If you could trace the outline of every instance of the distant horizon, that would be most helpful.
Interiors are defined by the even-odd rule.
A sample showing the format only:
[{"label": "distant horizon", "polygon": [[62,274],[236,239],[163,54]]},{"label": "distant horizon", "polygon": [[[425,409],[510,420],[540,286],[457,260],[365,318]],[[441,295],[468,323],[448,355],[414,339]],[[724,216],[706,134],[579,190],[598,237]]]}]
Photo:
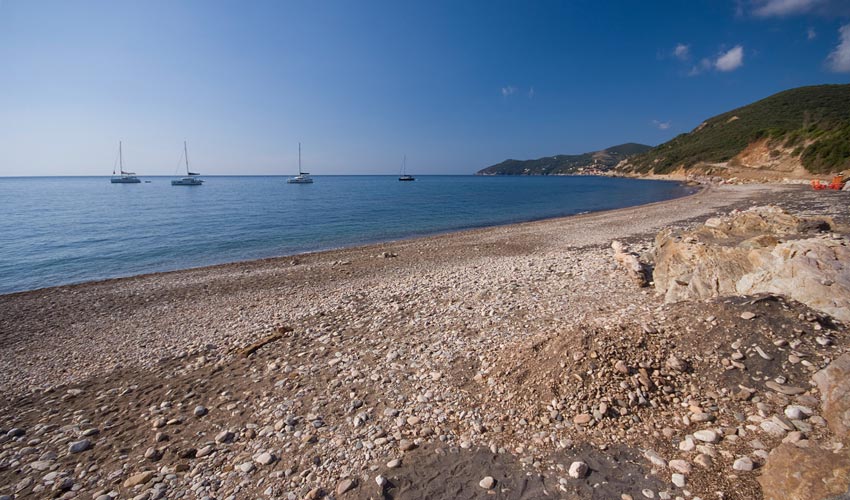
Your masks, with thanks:
[{"label": "distant horizon", "polygon": [[793,87],[850,82],[850,4],[845,0],[667,0],[646,5],[620,1],[602,3],[490,1],[402,3],[380,0],[364,3],[259,0],[246,4],[214,0],[153,0],[137,3],[90,0],[70,3],[59,0],[0,0],[0,138],[0,176],[100,176],[112,169],[122,139],[126,169],[139,170],[138,165],[158,165],[153,176],[178,172],[183,140],[188,140],[190,165],[215,175],[280,175],[297,170],[297,143],[302,142],[304,169],[331,175],[379,175],[400,170],[404,154],[413,173],[464,176],[509,158],[526,159],[596,151],[622,143],[660,144],[698,126],[703,120]]}]

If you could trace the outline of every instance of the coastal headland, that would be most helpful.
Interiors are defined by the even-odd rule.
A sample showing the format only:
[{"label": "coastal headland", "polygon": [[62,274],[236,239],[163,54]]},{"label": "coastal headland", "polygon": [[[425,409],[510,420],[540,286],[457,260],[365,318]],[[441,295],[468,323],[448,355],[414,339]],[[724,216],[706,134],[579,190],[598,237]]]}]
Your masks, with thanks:
[{"label": "coastal headland", "polygon": [[[847,193],[818,193],[804,186],[750,184],[709,186],[687,197],[632,208],[314,253],[0,295],[0,494],[12,498],[568,498],[700,498],[749,499],[767,497],[760,481],[779,467],[767,458],[787,445],[813,454],[817,443],[842,443],[811,377],[840,358],[849,345],[846,325],[781,295],[730,297],[669,303],[652,287],[640,287],[617,266],[610,250],[613,239],[626,243],[641,261],[650,261],[657,232],[693,228],[712,218],[760,205],[776,205],[793,213],[831,218],[837,239],[850,220]],[[846,469],[842,456],[833,465],[846,489]]]}]

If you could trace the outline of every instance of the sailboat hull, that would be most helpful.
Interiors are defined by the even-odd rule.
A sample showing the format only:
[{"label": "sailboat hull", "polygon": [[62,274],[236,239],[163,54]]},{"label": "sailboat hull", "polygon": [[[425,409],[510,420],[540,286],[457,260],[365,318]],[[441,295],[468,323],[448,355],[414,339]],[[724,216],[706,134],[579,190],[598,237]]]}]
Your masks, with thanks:
[{"label": "sailboat hull", "polygon": [[294,177],[287,180],[287,183],[292,184],[311,184],[313,183],[313,179],[308,177],[296,176],[298,177]]},{"label": "sailboat hull", "polygon": [[172,186],[200,186],[203,184],[203,180],[190,177],[186,177],[188,178],[184,178],[177,180],[172,180],[171,183]]},{"label": "sailboat hull", "polygon": [[402,175],[404,176],[400,176],[398,180],[401,181],[414,181],[415,179],[414,177],[407,175]]},{"label": "sailboat hull", "polygon": [[122,184],[132,184],[141,183],[140,179],[136,177],[115,177],[110,180],[111,183]]}]

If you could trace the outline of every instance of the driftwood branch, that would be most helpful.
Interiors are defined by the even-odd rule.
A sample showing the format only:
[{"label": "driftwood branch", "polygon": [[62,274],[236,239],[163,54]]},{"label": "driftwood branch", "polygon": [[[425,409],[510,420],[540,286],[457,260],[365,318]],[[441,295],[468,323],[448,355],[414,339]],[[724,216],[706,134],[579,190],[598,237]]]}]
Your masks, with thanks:
[{"label": "driftwood branch", "polygon": [[274,328],[274,330],[272,334],[241,349],[239,354],[243,357],[248,357],[267,344],[274,342],[284,337],[286,333],[294,331],[290,326],[279,326]]}]

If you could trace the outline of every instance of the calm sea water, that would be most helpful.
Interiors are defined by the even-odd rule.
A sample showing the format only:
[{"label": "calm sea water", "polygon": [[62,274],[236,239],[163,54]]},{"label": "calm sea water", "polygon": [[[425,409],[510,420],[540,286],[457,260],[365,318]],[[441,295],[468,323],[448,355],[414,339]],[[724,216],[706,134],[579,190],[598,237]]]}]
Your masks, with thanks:
[{"label": "calm sea water", "polygon": [[415,182],[399,182],[395,176],[316,176],[314,185],[287,185],[285,177],[207,177],[203,187],[171,187],[169,178],[148,176],[149,184],[119,185],[101,177],[0,178],[0,293],[5,293],[86,281],[312,251],[456,230],[624,207],[672,198],[687,193],[677,183],[589,177],[520,177],[418,176]]}]

